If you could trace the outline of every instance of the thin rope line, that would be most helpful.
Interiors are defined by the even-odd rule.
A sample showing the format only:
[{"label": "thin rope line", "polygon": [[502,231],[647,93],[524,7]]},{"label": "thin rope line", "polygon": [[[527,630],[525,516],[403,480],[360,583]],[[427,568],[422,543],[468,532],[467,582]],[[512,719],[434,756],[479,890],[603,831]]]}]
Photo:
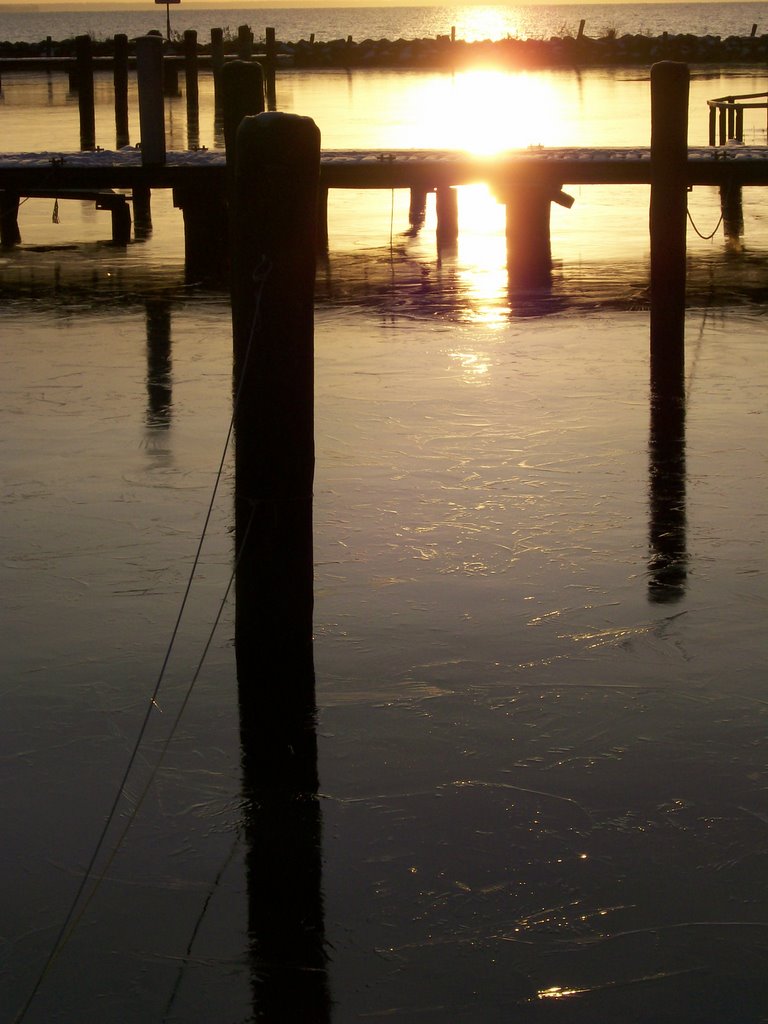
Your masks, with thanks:
[{"label": "thin rope line", "polygon": [[[243,371],[240,377],[212,492],[206,512],[201,534],[170,639],[151,695],[126,767],[82,879],[29,996],[12,1024],[21,1024],[53,964],[70,938],[104,877],[104,873],[112,862],[146,794],[146,790],[141,796],[118,843],[81,911],[75,916],[76,910],[91,877],[122,798],[125,794],[127,783],[148,727],[152,709],[158,706],[157,699],[175,643],[199,562],[202,549],[212,515],[215,500],[223,474],[223,470],[234,427],[235,416],[239,406],[245,375]],[[260,317],[260,307],[264,286],[271,270],[271,265],[265,256],[254,272],[255,294],[254,313],[242,367],[247,366]],[[181,709],[185,708],[202,664],[201,660]],[[154,778],[167,749],[166,743],[156,767],[150,776],[150,784]],[[225,595],[229,593],[239,557],[239,553]],[[167,742],[171,739],[180,720],[177,716]],[[211,634],[204,649],[203,659],[212,639]],[[223,605],[217,614],[216,625],[223,610]]]},{"label": "thin rope line", "polygon": [[701,232],[695,223],[691,214],[690,209],[687,209],[687,217],[696,234],[703,240],[711,240],[717,232],[723,221],[724,215],[722,212],[714,229],[710,234],[706,235]]},{"label": "thin rope line", "polygon": [[135,804],[126,821],[125,825],[80,909],[74,917],[55,954],[54,960],[59,955],[72,936],[106,877],[108,871],[114,862],[130,831],[163,763],[190,699],[206,658],[225,607],[250,530],[255,513],[254,505],[241,546],[236,558],[223,596],[219,605],[196,668],[159,755]]}]

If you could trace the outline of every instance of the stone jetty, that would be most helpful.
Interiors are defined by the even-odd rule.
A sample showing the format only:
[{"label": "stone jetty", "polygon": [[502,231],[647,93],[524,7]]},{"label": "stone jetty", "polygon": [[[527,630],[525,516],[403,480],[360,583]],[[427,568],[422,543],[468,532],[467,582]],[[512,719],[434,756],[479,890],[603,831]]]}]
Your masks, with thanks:
[{"label": "stone jetty", "polygon": [[[539,68],[649,65],[660,60],[673,60],[706,65],[758,65],[768,63],[768,34],[756,35],[756,28],[751,36],[696,36],[688,34],[665,34],[660,36],[607,34],[598,39],[585,35],[530,39],[513,38],[468,42],[446,35],[433,38],[357,41],[350,37],[328,41],[302,40],[295,42],[276,42],[276,54],[281,67],[312,68],[414,68],[449,69],[487,65],[506,68]],[[75,39],[53,42],[49,39],[38,43],[0,42],[0,58],[41,57],[67,57],[75,55]],[[114,41],[92,41],[94,57],[112,57]],[[171,43],[166,52],[183,54],[183,43],[181,39]],[[198,45],[199,55],[211,54],[211,43],[201,41]]]}]

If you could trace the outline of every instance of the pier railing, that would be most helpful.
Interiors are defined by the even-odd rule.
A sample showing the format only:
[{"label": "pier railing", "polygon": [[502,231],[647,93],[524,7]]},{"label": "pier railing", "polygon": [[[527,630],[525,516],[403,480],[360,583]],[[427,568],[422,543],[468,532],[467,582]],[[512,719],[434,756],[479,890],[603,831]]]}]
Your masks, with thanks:
[{"label": "pier railing", "polygon": [[768,92],[747,94],[726,96],[708,100],[709,114],[709,142],[710,146],[723,145],[730,141],[744,143],[744,110],[766,110],[766,135],[768,141]]}]

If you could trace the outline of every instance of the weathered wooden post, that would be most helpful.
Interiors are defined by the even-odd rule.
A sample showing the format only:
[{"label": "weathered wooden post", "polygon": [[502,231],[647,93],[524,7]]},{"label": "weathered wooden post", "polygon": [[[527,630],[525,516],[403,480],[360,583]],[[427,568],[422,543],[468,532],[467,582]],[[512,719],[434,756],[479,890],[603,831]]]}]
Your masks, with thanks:
[{"label": "weathered wooden post", "polygon": [[152,234],[151,200],[151,190],[149,186],[142,184],[135,184],[132,189],[133,218],[134,226],[134,238],[144,240]]},{"label": "weathered wooden post", "polygon": [[163,82],[163,93],[165,97],[175,98],[180,96],[178,63],[177,63],[174,55],[169,53],[165,55],[162,62]]},{"label": "weathered wooden post", "polygon": [[265,107],[263,71],[259,63],[236,60],[227,62],[222,70],[221,83],[223,110],[225,148],[227,156],[227,163],[230,174],[234,171],[235,161],[235,139],[240,124],[245,117],[263,112]]},{"label": "weathered wooden post", "polygon": [[189,150],[197,149],[200,143],[199,126],[198,58],[197,35],[196,30],[185,30],[183,39],[185,66],[185,82],[187,125],[187,146]]},{"label": "weathered wooden post", "polygon": [[253,33],[248,25],[242,25],[238,27],[237,50],[238,59],[245,61],[251,60],[253,53]]},{"label": "weathered wooden post", "polygon": [[114,50],[113,73],[116,145],[118,149],[129,144],[128,93],[128,39],[126,34],[115,34],[114,39]]},{"label": "weathered wooden post", "polygon": [[0,248],[9,250],[21,242],[21,237],[18,225],[18,212],[20,203],[19,194],[0,189]]},{"label": "weathered wooden post", "polygon": [[149,35],[136,39],[141,156],[143,165],[164,164],[166,155],[163,90],[163,41],[160,36]]},{"label": "weathered wooden post", "polygon": [[574,199],[552,183],[515,182],[503,184],[499,190],[500,197],[506,206],[507,265],[509,274],[510,288],[533,288],[546,287],[550,284],[552,266],[550,221],[552,201],[569,209],[573,205]]},{"label": "weathered wooden post", "polygon": [[238,129],[232,199],[232,307],[234,347],[236,515],[237,578],[235,636],[243,745],[253,776],[261,785],[296,792],[313,783],[304,774],[314,762],[314,674],[312,644],[313,581],[312,496],[314,467],[313,388],[313,314],[320,149],[320,133],[311,118],[272,112],[246,118]]},{"label": "weathered wooden post", "polygon": [[276,110],[276,65],[277,61],[276,40],[276,36],[274,27],[267,27],[265,31],[265,57],[264,66],[267,110]]},{"label": "weathered wooden post", "polygon": [[652,392],[657,395],[682,397],[684,390],[684,348],[686,280],[687,164],[688,151],[687,140],[689,83],[688,67],[682,63],[664,61],[651,67],[651,178],[650,223],[651,272],[650,351]]},{"label": "weathered wooden post", "polygon": [[328,224],[328,210],[329,188],[321,184],[318,191],[317,230],[317,245],[318,253],[323,254],[327,254],[329,245]]},{"label": "weathered wooden post", "polygon": [[218,108],[220,101],[220,87],[219,78],[221,70],[224,64],[224,53],[223,30],[220,28],[211,28],[210,32],[211,42],[211,64],[214,89],[214,107]]},{"label": "weathered wooden post", "polygon": [[423,187],[419,186],[417,187],[412,187],[410,191],[409,216],[410,234],[416,235],[420,227],[424,224],[426,212],[427,189]]},{"label": "weathered wooden post", "polygon": [[185,68],[185,86],[188,116],[191,109],[197,116],[199,98],[198,81],[198,61],[197,32],[193,30],[185,30],[183,36]]},{"label": "weathered wooden post", "polygon": [[459,232],[458,211],[458,194],[456,188],[452,187],[438,186],[436,190],[436,213],[437,217],[436,234],[438,250],[455,246],[457,241]]},{"label": "weathered wooden post", "polygon": [[738,251],[741,246],[741,239],[744,228],[742,186],[735,178],[731,177],[730,179],[721,183],[719,190],[723,227],[724,235],[729,244],[729,248],[733,251]]},{"label": "weathered wooden post", "polygon": [[81,150],[91,150],[95,148],[95,114],[92,49],[91,40],[88,35],[79,35],[75,40],[79,116],[80,126],[80,140]]}]

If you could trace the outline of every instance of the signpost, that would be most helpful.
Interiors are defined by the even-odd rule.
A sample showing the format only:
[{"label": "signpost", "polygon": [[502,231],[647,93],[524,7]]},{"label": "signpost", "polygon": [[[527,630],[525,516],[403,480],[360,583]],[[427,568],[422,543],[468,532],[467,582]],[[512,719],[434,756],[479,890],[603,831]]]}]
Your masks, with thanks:
[{"label": "signpost", "polygon": [[155,4],[160,4],[165,3],[167,16],[167,25],[166,30],[167,36],[167,40],[170,44],[171,39],[170,16],[170,4],[177,4],[181,2],[181,0],[154,0]]}]

